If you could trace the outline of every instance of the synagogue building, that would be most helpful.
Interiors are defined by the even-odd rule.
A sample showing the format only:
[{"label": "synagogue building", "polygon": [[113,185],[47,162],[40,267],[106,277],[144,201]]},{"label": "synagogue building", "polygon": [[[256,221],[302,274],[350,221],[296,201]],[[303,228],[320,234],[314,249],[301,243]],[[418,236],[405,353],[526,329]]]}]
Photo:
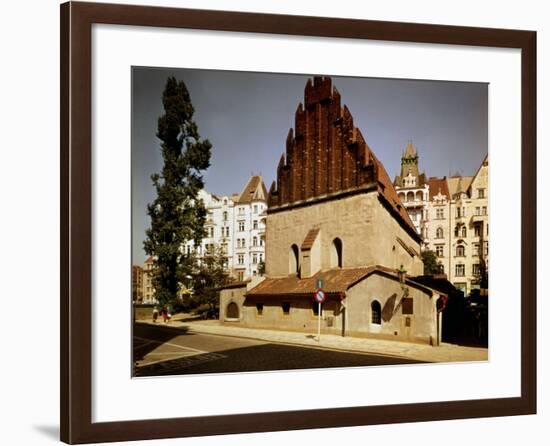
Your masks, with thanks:
[{"label": "synagogue building", "polygon": [[[265,231],[265,276],[232,284],[220,291],[220,320],[224,323],[242,326],[316,332],[319,315],[323,333],[405,340],[437,344],[440,338],[440,316],[437,310],[438,291],[416,282],[414,278],[423,274],[423,263],[420,255],[423,238],[399,197],[389,176],[355,124],[350,110],[341,104],[341,96],[329,77],[316,77],[306,83],[304,101],[297,106],[294,128],[289,131],[286,141],[286,149],[277,167],[277,178],[268,192]],[[319,313],[312,296],[320,283],[327,297]]]}]

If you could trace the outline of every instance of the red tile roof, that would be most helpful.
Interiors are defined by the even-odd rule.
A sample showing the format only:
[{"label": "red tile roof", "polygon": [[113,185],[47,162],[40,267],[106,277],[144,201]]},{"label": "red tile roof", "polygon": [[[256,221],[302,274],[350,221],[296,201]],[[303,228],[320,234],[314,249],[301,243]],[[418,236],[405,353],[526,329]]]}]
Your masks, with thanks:
[{"label": "red tile roof", "polygon": [[405,224],[412,230],[414,234],[418,235],[415,227],[411,220],[409,215],[398,196],[396,191],[390,178],[382,163],[378,160],[370,148],[368,148],[376,165],[378,173],[377,179],[379,184],[379,192],[391,206]]},{"label": "red tile roof", "polygon": [[301,246],[301,250],[307,250],[311,249],[320,231],[320,228],[314,228],[310,230],[309,231],[304,240]]},{"label": "red tile roof", "polygon": [[440,193],[449,199],[450,197],[448,186],[446,178],[437,178],[433,177],[428,180],[430,199],[431,200]]},{"label": "red tile roof", "polygon": [[[313,277],[303,279],[293,276],[278,278],[267,278],[256,286],[247,292],[245,296],[281,296],[285,295],[308,296],[312,296],[316,290],[317,280],[322,277],[324,282],[323,289],[327,294],[336,294],[343,293],[357,283],[374,273],[382,274],[395,280],[399,280],[397,271],[379,265],[370,267],[339,269],[334,269],[318,272]],[[423,289],[431,294],[431,289],[407,279],[407,284]]]}]

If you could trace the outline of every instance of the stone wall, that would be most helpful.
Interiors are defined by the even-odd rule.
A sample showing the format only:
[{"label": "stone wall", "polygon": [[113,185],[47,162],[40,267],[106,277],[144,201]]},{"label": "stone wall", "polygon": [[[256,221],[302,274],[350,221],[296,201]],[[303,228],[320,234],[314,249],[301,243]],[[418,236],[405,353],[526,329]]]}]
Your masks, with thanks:
[{"label": "stone wall", "polygon": [[[402,300],[404,293],[401,284],[396,280],[377,274],[373,274],[349,289],[346,294],[345,309],[337,296],[330,296],[322,306],[321,319],[321,333],[341,335],[345,326],[345,336],[376,338],[427,343],[436,342],[437,338],[436,305],[438,294],[431,296],[422,289],[407,284],[408,298],[412,298],[412,314],[404,314]],[[318,307],[313,301],[313,296],[258,296],[245,298],[246,287],[222,290],[220,305],[220,320],[226,324],[237,324],[242,327],[297,331],[315,335],[317,331],[318,317],[313,309]],[[382,310],[382,319],[380,325],[372,323],[372,313],[371,304],[375,299],[380,303]],[[226,309],[232,302],[239,306],[239,320],[226,318]]]},{"label": "stone wall", "polygon": [[[428,343],[437,341],[436,304],[438,295],[429,296],[425,291],[406,284],[409,293],[407,297],[412,298],[412,314],[403,314],[402,300],[404,293],[401,283],[383,276],[375,274],[348,290],[346,304],[348,311],[348,333],[353,336],[368,332],[370,337],[421,342]],[[372,323],[372,313],[371,304],[375,299],[380,303],[382,310],[382,320],[380,325]]]},{"label": "stone wall", "polygon": [[312,250],[310,255],[319,255],[318,264],[314,259],[313,264],[322,270],[331,268],[331,252],[333,240],[338,237],[342,242],[343,268],[379,265],[397,269],[402,265],[410,275],[421,275],[423,271],[422,261],[417,255],[411,256],[398,241],[398,238],[419,254],[420,248],[419,243],[410,236],[382,203],[376,190],[369,192],[295,208],[280,212],[268,214],[266,224],[266,273],[268,277],[281,277],[292,273],[289,269],[289,258],[292,244],[300,247],[309,230],[315,227],[321,228],[318,235],[319,251]]}]

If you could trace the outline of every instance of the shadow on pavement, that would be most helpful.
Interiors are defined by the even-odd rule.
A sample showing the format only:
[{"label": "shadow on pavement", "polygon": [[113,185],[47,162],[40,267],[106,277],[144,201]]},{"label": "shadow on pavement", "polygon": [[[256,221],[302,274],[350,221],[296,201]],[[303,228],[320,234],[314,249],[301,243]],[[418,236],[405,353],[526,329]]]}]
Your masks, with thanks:
[{"label": "shadow on pavement", "polygon": [[[133,327],[132,345],[133,355],[133,364],[135,364],[139,361],[143,360],[146,355],[150,353],[164,343],[169,342],[173,339],[179,336],[193,336],[194,334],[189,332],[189,327],[184,327],[172,328],[170,325],[160,322],[156,325],[152,326],[148,324],[136,322]],[[150,340],[147,333],[154,330],[155,336],[154,340]]]},{"label": "shadow on pavement", "polygon": [[170,360],[138,368],[135,376],[181,375],[186,374],[242,372],[274,371],[342,367],[375,366],[422,363],[419,361],[367,354],[337,351],[279,344],[268,343],[266,344],[219,351],[212,353],[199,354],[195,356]]}]

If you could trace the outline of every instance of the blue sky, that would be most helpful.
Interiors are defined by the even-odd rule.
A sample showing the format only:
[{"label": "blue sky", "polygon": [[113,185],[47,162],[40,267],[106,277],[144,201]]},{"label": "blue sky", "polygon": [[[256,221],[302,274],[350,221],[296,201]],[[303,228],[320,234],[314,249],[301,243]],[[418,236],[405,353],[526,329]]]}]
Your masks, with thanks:
[{"label": "blue sky", "polygon": [[[162,164],[159,141],[155,136],[158,117],[163,114],[161,96],[167,77],[172,76],[185,82],[190,93],[201,137],[209,139],[213,145],[211,166],[204,174],[207,191],[225,196],[240,191],[251,174],[262,174],[267,188],[275,178],[276,166],[284,150],[287,133],[294,123],[294,113],[299,103],[303,101],[304,88],[310,75],[303,75],[134,67],[132,73],[132,255],[134,264],[142,264],[146,256],[141,248],[147,223],[146,204],[155,199],[150,174],[160,171]],[[333,82],[370,147],[381,161],[392,178],[399,172],[401,154],[409,139],[419,149],[420,169],[430,176],[440,176],[458,173],[472,176],[487,153],[488,84],[439,81],[422,81],[342,77],[332,76]]]}]

